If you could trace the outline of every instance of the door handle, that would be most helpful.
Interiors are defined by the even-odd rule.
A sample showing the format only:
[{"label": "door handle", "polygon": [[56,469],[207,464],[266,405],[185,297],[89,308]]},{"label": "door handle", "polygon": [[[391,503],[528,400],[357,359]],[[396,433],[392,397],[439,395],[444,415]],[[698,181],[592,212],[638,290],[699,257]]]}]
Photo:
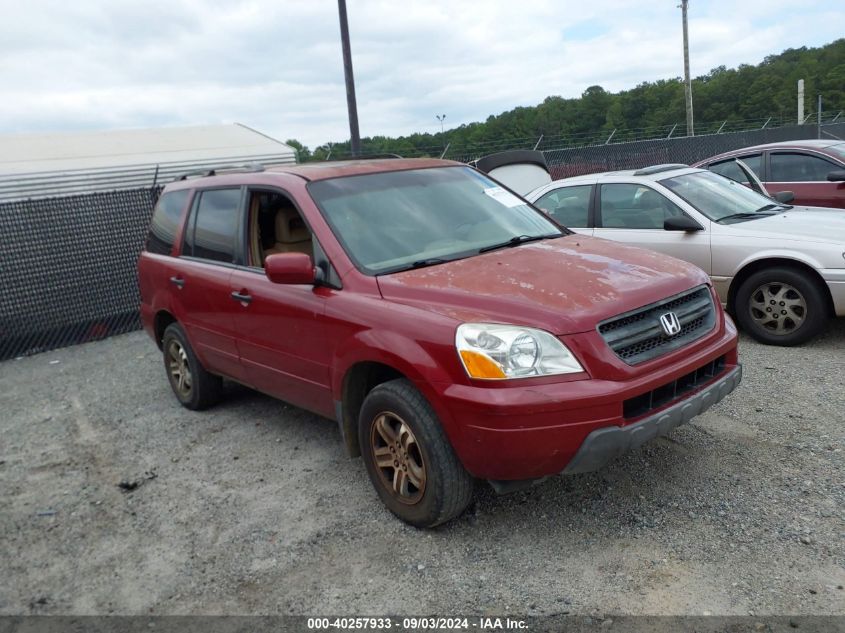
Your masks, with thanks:
[{"label": "door handle", "polygon": [[251,303],[252,297],[247,293],[232,292],[231,295],[232,299],[245,303]]},{"label": "door handle", "polygon": [[177,286],[179,289],[183,288],[185,284],[185,280],[182,278],[177,276],[174,276],[170,277],[170,282]]}]

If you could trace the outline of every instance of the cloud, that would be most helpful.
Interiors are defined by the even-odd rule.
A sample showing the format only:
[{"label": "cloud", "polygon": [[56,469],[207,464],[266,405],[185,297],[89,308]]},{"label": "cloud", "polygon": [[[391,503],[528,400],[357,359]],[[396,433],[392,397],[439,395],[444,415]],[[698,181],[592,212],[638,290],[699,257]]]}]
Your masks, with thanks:
[{"label": "cloud", "polygon": [[[5,88],[0,108],[0,132],[13,132],[177,125],[238,121],[280,138],[297,138],[311,146],[349,137],[336,3],[329,0],[259,0],[225,3],[203,0],[127,2],[92,1],[23,3],[0,0],[0,81]],[[549,0],[488,0],[482,4],[449,0],[347,0],[361,131],[366,136],[440,130],[434,114],[445,113],[447,127],[472,122],[514,107],[539,103],[548,95],[576,96],[596,83],[612,91],[682,74],[680,14],[674,3],[606,0],[575,4]],[[845,14],[820,1],[752,0],[739,3],[722,0],[693,0],[690,4],[691,67],[696,76],[716,66],[755,62],[789,47],[822,45],[845,33]]]}]

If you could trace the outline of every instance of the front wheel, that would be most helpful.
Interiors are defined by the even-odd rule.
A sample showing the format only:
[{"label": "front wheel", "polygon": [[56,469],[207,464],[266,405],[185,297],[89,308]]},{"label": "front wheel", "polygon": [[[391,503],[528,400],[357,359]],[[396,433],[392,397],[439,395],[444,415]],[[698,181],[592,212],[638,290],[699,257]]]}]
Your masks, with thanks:
[{"label": "front wheel", "polygon": [[740,326],[754,338],[762,343],[785,346],[799,345],[816,336],[823,328],[827,320],[827,307],[824,295],[818,284],[804,273],[791,268],[774,267],[754,273],[741,284],[736,295],[735,313]]},{"label": "front wheel", "polygon": [[473,488],[473,479],[458,460],[430,404],[406,379],[397,379],[377,386],[367,396],[360,411],[358,431],[362,455],[370,478],[379,496],[391,512],[406,522],[417,527],[432,527],[460,515],[470,502]]}]

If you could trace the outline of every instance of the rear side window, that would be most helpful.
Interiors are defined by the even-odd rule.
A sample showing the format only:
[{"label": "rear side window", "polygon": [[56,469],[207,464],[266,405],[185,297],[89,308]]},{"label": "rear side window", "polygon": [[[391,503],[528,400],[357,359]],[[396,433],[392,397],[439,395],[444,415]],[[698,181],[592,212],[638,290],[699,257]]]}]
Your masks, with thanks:
[{"label": "rear side window", "polygon": [[584,228],[588,226],[588,215],[592,185],[582,185],[558,189],[545,194],[534,203],[536,207],[541,208],[562,225],[573,228]]},{"label": "rear side window", "polygon": [[210,190],[201,192],[186,234],[184,254],[205,259],[230,263],[234,262],[238,232],[238,222],[241,193],[240,188]]},{"label": "rear side window", "polygon": [[771,174],[770,181],[777,182],[802,182],[825,181],[829,172],[837,168],[834,164],[818,157],[797,153],[771,153],[770,158],[770,168]]},{"label": "rear side window", "polygon": [[147,252],[170,255],[179,227],[179,222],[189,194],[189,190],[179,190],[165,193],[159,198],[154,210],[146,246]]}]

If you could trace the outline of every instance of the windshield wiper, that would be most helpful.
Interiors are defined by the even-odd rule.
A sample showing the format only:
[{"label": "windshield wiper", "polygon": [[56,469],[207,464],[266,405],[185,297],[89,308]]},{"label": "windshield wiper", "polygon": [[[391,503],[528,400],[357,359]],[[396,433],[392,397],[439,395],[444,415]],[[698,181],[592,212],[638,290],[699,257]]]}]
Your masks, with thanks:
[{"label": "windshield wiper", "polygon": [[787,206],[779,203],[769,203],[757,209],[756,212],[762,212],[783,207]]},{"label": "windshield wiper", "polygon": [[775,215],[774,213],[765,211],[770,206],[767,205],[760,210],[753,212],[736,213],[720,218],[715,222],[722,223],[727,220],[736,219],[750,219],[758,217]]},{"label": "windshield wiper", "polygon": [[423,259],[412,262],[407,268],[413,269],[425,267],[445,263],[450,260],[439,258],[426,258],[428,259]]},{"label": "windshield wiper", "polygon": [[537,235],[533,236],[525,235],[521,235],[513,237],[506,241],[488,246],[480,248],[478,252],[479,254],[502,248],[517,246],[521,244],[540,240],[562,236],[564,234],[547,234],[545,235]]}]

